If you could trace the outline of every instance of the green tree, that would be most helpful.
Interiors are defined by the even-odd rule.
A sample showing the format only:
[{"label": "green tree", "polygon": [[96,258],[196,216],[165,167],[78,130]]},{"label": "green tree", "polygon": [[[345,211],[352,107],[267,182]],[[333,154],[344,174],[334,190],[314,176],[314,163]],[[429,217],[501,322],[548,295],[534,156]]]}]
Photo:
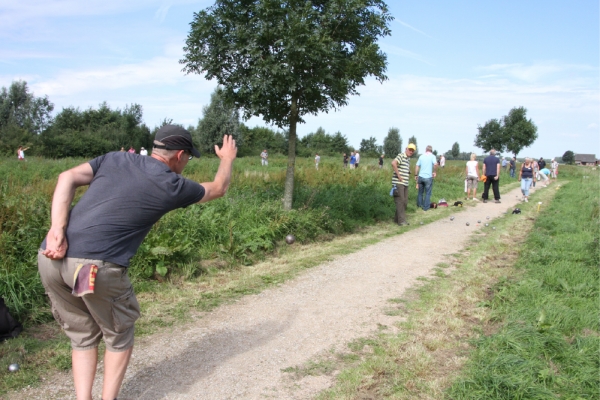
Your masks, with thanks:
[{"label": "green tree", "polygon": [[236,144],[241,145],[243,141],[239,131],[240,119],[238,108],[227,102],[222,88],[217,87],[211,95],[211,103],[203,108],[203,118],[199,120],[197,130],[199,137],[199,146],[202,151],[214,154],[214,144],[222,144],[223,135],[230,135],[236,140]]},{"label": "green tree", "polygon": [[460,147],[458,143],[459,142],[455,142],[452,147],[451,152],[452,158],[454,159],[458,159],[460,154]]},{"label": "green tree", "polygon": [[569,150],[565,152],[562,157],[563,162],[564,162],[571,165],[574,163],[574,153],[571,151]]},{"label": "green tree", "polygon": [[388,135],[384,138],[383,147],[383,151],[386,156],[390,158],[394,158],[401,152],[402,148],[402,139],[400,135],[400,129],[393,127],[388,130]]},{"label": "green tree", "polygon": [[387,60],[377,43],[378,38],[390,35],[388,24],[392,19],[383,0],[290,0],[285,2],[269,0],[217,0],[213,6],[194,15],[181,62],[186,73],[204,74],[207,79],[215,79],[224,89],[224,97],[244,111],[244,117],[262,116],[264,120],[281,128],[289,128],[288,139],[289,146],[284,198],[284,209],[292,209],[297,132],[296,128],[306,114],[316,114],[347,105],[349,95],[357,94],[357,86],[364,85],[366,76],[373,76],[381,82],[387,79],[385,75]]},{"label": "green tree", "polygon": [[42,97],[35,97],[34,93],[30,92],[26,81],[13,81],[9,88],[3,87],[0,91],[0,153],[7,154],[13,154],[20,145],[26,146],[30,146],[37,141],[37,136],[51,124],[52,120],[51,113],[55,106],[49,101],[48,96]]},{"label": "green tree", "polygon": [[478,126],[478,133],[476,136],[474,144],[487,152],[494,149],[501,153],[508,151],[512,152],[515,158],[522,149],[531,145],[537,138],[537,128],[531,119],[527,120],[526,115],[527,110],[523,107],[515,107],[509,111],[508,115],[502,117],[500,120],[494,119],[489,120],[484,126]]},{"label": "green tree", "polygon": [[527,110],[523,107],[517,107],[510,110],[508,115],[503,117],[503,126],[504,132],[503,136],[505,141],[506,150],[512,152],[515,157],[518,155],[523,148],[528,147],[537,139],[537,127],[530,118],[529,121],[526,116]]},{"label": "green tree", "polygon": [[362,139],[360,145],[360,151],[364,156],[371,157],[375,157],[381,153],[382,147],[377,145],[377,140],[375,137],[371,137],[368,139]]},{"label": "green tree", "polygon": [[348,153],[350,152],[348,142],[348,140],[346,136],[341,134],[341,132],[337,131],[333,136],[331,140],[331,148],[332,152],[336,154],[339,153]]},{"label": "green tree", "polygon": [[413,155],[413,157],[418,158],[420,154],[419,151],[418,145],[417,144],[417,140],[415,136],[411,136],[408,140],[409,145],[411,143],[413,143],[417,148],[417,149]]}]

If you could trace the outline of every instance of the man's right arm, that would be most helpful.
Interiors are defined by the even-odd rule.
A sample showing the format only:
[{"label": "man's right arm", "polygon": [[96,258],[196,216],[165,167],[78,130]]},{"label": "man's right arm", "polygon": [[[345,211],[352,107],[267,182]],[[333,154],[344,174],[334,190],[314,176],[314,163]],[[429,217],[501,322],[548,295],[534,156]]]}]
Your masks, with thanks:
[{"label": "man's right arm", "polygon": [[74,197],[76,188],[82,186],[89,185],[93,178],[94,174],[92,167],[89,163],[84,163],[60,174],[58,179],[53,198],[51,212],[51,227],[47,235],[46,242],[46,249],[41,253],[45,256],[51,259],[61,259],[65,256],[68,246],[65,233],[67,228],[70,207]]},{"label": "man's right arm", "polygon": [[205,190],[205,194],[199,203],[204,203],[224,196],[229,186],[231,179],[233,163],[236,157],[237,151],[235,140],[230,135],[225,135],[223,139],[223,146],[219,149],[217,145],[215,145],[215,152],[221,161],[213,182],[201,183]]},{"label": "man's right arm", "polygon": [[403,180],[401,175],[398,169],[398,161],[396,157],[392,162],[391,164],[393,169],[394,170],[397,177],[400,182],[404,181]]}]

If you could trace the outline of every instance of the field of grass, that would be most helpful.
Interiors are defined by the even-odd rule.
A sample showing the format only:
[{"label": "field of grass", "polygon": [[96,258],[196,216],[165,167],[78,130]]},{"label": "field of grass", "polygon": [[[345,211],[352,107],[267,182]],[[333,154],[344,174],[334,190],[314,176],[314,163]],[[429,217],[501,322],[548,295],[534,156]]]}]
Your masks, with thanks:
[{"label": "field of grass", "polygon": [[[393,199],[389,196],[391,173],[389,162],[379,171],[375,159],[363,161],[359,170],[343,170],[340,160],[322,159],[319,172],[315,170],[312,159],[297,159],[297,167],[294,212],[283,212],[282,205],[286,158],[271,158],[269,168],[262,168],[258,159],[243,158],[236,161],[231,189],[225,198],[203,205],[196,205],[167,214],[150,232],[132,263],[130,271],[144,314],[136,332],[144,334],[186,318],[192,310],[208,310],[229,299],[256,292],[289,278],[302,269],[318,264],[326,255],[316,255],[288,269],[278,265],[264,274],[253,267],[275,255],[281,255],[289,248],[282,243],[285,235],[292,232],[300,243],[321,243],[336,237],[358,232],[383,221],[391,221],[394,211]],[[0,160],[0,174],[8,178],[0,182],[0,292],[13,312],[27,328],[20,338],[0,350],[0,392],[33,383],[43,374],[54,369],[70,368],[68,343],[51,320],[48,303],[37,273],[36,252],[49,226],[50,202],[57,176],[61,171],[85,161],[68,159],[56,161],[31,158],[24,164],[10,159]],[[433,192],[433,201],[443,197],[450,202],[463,197],[463,162],[451,163],[437,177]],[[217,160],[208,158],[189,163],[184,175],[201,182],[211,180],[218,166]],[[6,379],[4,367],[16,354],[29,373]],[[409,218],[414,218],[416,191],[410,188]],[[382,232],[379,237],[399,233],[402,229],[378,229]],[[500,182],[504,188],[516,185],[504,175]],[[348,251],[351,246],[322,253],[331,254]],[[166,271],[164,277],[156,272]]]}]

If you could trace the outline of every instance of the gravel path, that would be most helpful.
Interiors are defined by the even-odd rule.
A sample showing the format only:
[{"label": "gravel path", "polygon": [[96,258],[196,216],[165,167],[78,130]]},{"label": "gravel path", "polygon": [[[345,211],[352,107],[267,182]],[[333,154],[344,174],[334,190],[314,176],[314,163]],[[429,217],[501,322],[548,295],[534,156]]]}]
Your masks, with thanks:
[{"label": "gravel path", "polygon": [[[417,283],[416,278],[429,275],[438,262],[447,261],[448,255],[460,251],[476,230],[481,229],[488,216],[492,220],[517,204],[520,190],[516,189],[503,196],[502,204],[478,204],[456,213],[454,221],[444,219],[423,226],[313,268],[295,279],[256,295],[246,296],[233,304],[222,306],[185,328],[144,338],[137,343],[119,399],[307,399],[331,384],[333,378],[322,376],[293,380],[281,369],[301,365],[312,358],[332,349],[343,350],[351,340],[376,332],[379,324],[392,327],[402,316],[385,316],[384,310],[390,307],[389,299],[402,297],[405,290]],[[59,399],[74,398],[70,373],[57,376],[60,383],[47,383],[38,388],[21,391],[10,398],[28,398]],[[99,399],[101,386],[98,378],[94,393]]]}]

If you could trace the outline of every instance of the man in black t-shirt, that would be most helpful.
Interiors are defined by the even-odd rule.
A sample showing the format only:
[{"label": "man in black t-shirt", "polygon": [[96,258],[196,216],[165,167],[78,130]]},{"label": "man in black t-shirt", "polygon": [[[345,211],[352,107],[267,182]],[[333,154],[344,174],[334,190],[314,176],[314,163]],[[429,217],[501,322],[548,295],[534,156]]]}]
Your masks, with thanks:
[{"label": "man in black t-shirt", "polygon": [[495,203],[500,203],[499,182],[501,164],[499,159],[495,155],[496,151],[492,149],[489,156],[484,159],[483,164],[483,174],[486,178],[484,185],[484,191],[482,195],[483,201],[485,203],[487,203],[489,192],[490,185],[492,186],[495,200]]},{"label": "man in black t-shirt", "polygon": [[540,157],[539,162],[538,160],[539,170],[541,170],[546,167],[546,163],[544,159],[542,158],[544,157]]},{"label": "man in black t-shirt", "polygon": [[[237,152],[235,141],[229,136],[224,136],[222,148],[215,147],[215,153],[221,160],[214,181],[200,184],[180,176],[188,161],[201,155],[193,144],[191,134],[179,126],[165,125],[155,135],[154,148],[150,157],[124,152],[109,153],[60,174],[52,202],[51,227],[38,254],[38,267],[42,281],[52,304],[53,314],[71,340],[72,352],[72,367],[77,398],[91,398],[98,354],[97,347],[101,339],[105,341],[103,399],[113,399],[117,397],[133,348],[134,324],[139,316],[139,307],[127,274],[129,262],[153,225],[167,212],[199,202],[206,202],[223,196],[227,190],[231,179],[232,166]],[[69,210],[76,188],[88,185],[88,189],[70,213]]]}]

